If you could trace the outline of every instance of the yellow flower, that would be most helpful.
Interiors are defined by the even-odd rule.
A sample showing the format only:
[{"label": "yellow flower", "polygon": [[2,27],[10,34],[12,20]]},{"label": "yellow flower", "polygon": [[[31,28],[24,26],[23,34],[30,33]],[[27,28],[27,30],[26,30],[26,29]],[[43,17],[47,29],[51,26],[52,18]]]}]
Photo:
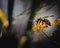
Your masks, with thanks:
[{"label": "yellow flower", "polygon": [[0,9],[0,20],[2,23],[4,27],[8,27],[9,23],[8,24],[8,20],[5,16],[4,12]]}]

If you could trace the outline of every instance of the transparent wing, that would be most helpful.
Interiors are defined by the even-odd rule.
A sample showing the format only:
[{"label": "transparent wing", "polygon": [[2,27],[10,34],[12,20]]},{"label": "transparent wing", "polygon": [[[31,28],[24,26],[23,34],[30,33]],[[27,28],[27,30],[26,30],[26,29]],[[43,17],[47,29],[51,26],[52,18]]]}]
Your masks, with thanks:
[{"label": "transparent wing", "polygon": [[51,24],[49,20],[47,19],[45,19],[46,24],[50,26],[51,26]]}]

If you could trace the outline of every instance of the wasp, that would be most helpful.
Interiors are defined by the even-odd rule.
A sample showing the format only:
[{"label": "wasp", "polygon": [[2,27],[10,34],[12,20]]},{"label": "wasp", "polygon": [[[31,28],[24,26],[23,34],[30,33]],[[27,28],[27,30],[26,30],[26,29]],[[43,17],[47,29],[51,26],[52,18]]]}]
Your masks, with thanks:
[{"label": "wasp", "polygon": [[46,18],[53,17],[55,16],[53,15],[49,16],[46,16],[42,18],[41,17],[39,18],[35,21],[35,25],[32,27],[32,30],[35,32],[39,32],[41,30],[45,31],[48,27],[49,26],[55,26],[59,24],[60,24],[60,19],[57,19],[51,22]]}]

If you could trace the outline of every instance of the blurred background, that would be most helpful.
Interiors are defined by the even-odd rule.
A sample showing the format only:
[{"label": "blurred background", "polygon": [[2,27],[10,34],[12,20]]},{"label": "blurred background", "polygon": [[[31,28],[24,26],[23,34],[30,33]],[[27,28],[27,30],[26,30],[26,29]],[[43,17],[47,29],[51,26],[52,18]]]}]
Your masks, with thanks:
[{"label": "blurred background", "polygon": [[[60,34],[59,32],[60,32],[59,30],[60,26],[56,26],[56,27],[49,26],[45,32],[45,34],[41,32],[39,34],[40,40],[44,40],[42,41],[38,41],[36,42],[37,37],[36,39],[34,35],[32,32],[33,32],[32,29],[32,28],[34,24],[34,20],[35,20],[41,17],[42,18],[45,16],[49,16],[54,15],[54,17],[50,18],[46,18],[51,22],[56,19],[60,18],[59,13],[60,8],[59,10],[60,6],[59,8],[59,1],[53,0],[0,0],[0,7],[3,11],[5,15],[9,22],[9,25],[6,30],[8,32],[6,34],[4,33],[1,35],[0,40],[0,48],[60,48],[60,42],[59,38]],[[4,32],[6,31],[2,31]],[[24,45],[21,45],[22,44]]]}]

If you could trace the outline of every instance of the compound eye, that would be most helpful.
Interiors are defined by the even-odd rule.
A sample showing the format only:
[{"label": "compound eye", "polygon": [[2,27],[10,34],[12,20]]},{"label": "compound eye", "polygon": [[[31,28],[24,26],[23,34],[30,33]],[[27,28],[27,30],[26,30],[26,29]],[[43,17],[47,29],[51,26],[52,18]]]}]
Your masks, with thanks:
[{"label": "compound eye", "polygon": [[44,19],[43,22],[45,22]]},{"label": "compound eye", "polygon": [[40,20],[40,22],[41,22],[41,21]]},{"label": "compound eye", "polygon": [[42,21],[45,22],[45,19]]}]

